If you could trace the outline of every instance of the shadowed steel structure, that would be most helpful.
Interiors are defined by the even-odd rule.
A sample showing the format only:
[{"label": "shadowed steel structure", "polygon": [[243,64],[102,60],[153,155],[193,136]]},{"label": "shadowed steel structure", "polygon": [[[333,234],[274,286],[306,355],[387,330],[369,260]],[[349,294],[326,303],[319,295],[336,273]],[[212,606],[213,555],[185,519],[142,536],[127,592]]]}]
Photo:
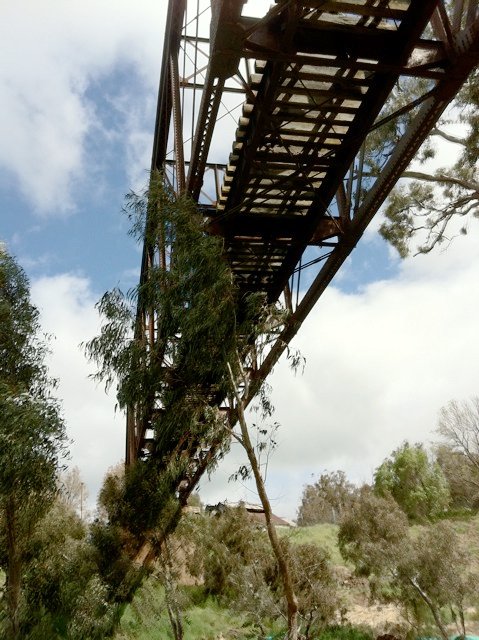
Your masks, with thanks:
[{"label": "shadowed steel structure", "polygon": [[[252,292],[262,292],[270,303],[281,304],[289,313],[273,344],[253,345],[244,365],[250,379],[249,394],[253,396],[351,251],[432,128],[479,60],[479,0],[279,0],[268,10],[260,11],[261,0],[169,0],[151,169],[161,170],[175,191],[191,194],[205,220],[207,233],[220,236],[241,297]],[[370,170],[366,148],[370,137],[399,117],[404,119],[403,133],[395,148],[385,151],[375,175]],[[127,430],[127,464],[141,456],[153,435],[149,422],[135,420],[135,407],[129,407]],[[192,472],[183,481],[185,497],[192,489],[216,451],[214,446],[189,452]],[[145,245],[140,280],[146,281],[152,264],[168,267],[168,246],[160,247],[158,255]],[[148,309],[139,307],[137,329],[150,342],[155,340],[155,319]],[[413,87],[417,92],[394,114],[388,106],[388,99],[400,86]]]}]

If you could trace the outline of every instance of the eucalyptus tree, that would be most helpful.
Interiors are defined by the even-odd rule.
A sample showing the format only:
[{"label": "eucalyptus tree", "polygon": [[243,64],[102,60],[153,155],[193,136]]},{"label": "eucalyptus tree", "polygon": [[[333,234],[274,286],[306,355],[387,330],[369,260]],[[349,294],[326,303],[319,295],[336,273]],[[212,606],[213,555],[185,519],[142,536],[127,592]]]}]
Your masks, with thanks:
[{"label": "eucalyptus tree", "polygon": [[[245,449],[265,512],[269,537],[282,578],[288,613],[288,638],[296,640],[298,633],[298,605],[288,561],[271,521],[271,509],[256,454],[252,445],[244,414],[249,381],[242,368],[244,357],[256,340],[258,328],[269,332],[281,324],[281,319],[275,319],[276,310],[268,308],[263,298],[254,294],[240,299],[229,267],[224,258],[221,240],[206,234],[196,204],[186,196],[177,196],[168,189],[161,174],[153,173],[147,190],[143,195],[130,194],[126,208],[132,220],[132,233],[149,248],[163,256],[157,265],[153,260],[147,275],[127,297],[117,290],[104,295],[98,307],[105,320],[100,335],[86,345],[86,354],[98,364],[97,378],[110,386],[116,379],[118,404],[123,408],[135,406],[137,417],[146,419],[154,434],[151,452],[129,468],[121,485],[121,497],[112,513],[112,524],[122,525],[153,546],[164,541],[167,532],[177,526],[181,505],[179,488],[198,449],[215,451],[211,464],[228,448],[231,437],[235,437]],[[146,339],[144,331],[137,331],[137,307],[149,310],[149,314],[155,321],[155,339]],[[232,419],[229,424],[218,407],[225,399],[229,399]],[[240,424],[239,432],[232,431],[234,419]],[[163,243],[170,248],[170,255],[164,254]],[[148,412],[153,403],[157,409],[154,413]]]},{"label": "eucalyptus tree", "polygon": [[355,494],[356,488],[347,478],[343,471],[340,470],[332,472],[325,472],[321,474],[314,484],[306,485],[303,490],[300,507],[299,506],[297,521],[299,526],[306,526],[324,522],[328,522],[336,524],[340,519],[344,511]]},{"label": "eucalyptus tree", "polygon": [[369,578],[372,594],[376,599],[397,602],[420,628],[420,635],[433,635],[431,627],[435,627],[435,633],[439,633],[443,640],[448,640],[447,622],[451,614],[460,622],[458,630],[460,635],[466,636],[464,611],[473,600],[477,576],[470,570],[470,558],[451,523],[442,521],[426,527],[420,527],[412,534],[405,514],[391,497],[379,497],[368,489],[361,490],[343,517],[338,534],[339,549],[344,558],[354,564],[357,573]]},{"label": "eucalyptus tree", "polygon": [[276,560],[286,603],[288,631],[287,640],[297,640],[299,636],[299,604],[294,581],[292,568],[290,559],[284,549],[273,522],[273,513],[259,459],[250,432],[246,417],[246,402],[249,392],[249,380],[247,374],[241,369],[241,365],[238,361],[241,373],[241,380],[245,390],[241,395],[231,364],[228,363],[232,391],[230,403],[234,409],[239,425],[239,431],[231,430],[231,435],[243,448],[246,454],[249,466],[244,466],[242,475],[245,479],[249,474],[253,476],[258,494],[264,512],[266,528],[271,546]]},{"label": "eucalyptus tree", "polygon": [[2,603],[6,606],[7,628],[5,632],[8,638],[20,638],[23,612],[22,607],[22,578],[32,536],[36,524],[52,503],[57,490],[57,474],[61,458],[65,452],[65,430],[58,403],[52,394],[55,384],[48,376],[45,363],[46,343],[40,327],[38,311],[30,300],[28,281],[24,272],[10,255],[1,250],[0,255],[0,548],[0,566],[6,574],[5,588],[6,596]]},{"label": "eucalyptus tree", "polygon": [[[99,365],[96,377],[108,386],[115,384],[119,408],[135,406],[137,420],[147,422],[153,433],[151,451],[128,469],[123,484],[123,500],[115,516],[118,523],[133,528],[138,535],[153,529],[173,527],[181,506],[177,490],[189,468],[190,462],[198,450],[207,450],[214,444],[219,455],[228,446],[229,436],[217,409],[229,390],[227,363],[231,362],[236,369],[237,354],[251,341],[252,318],[261,302],[252,298],[242,302],[241,317],[236,313],[238,298],[229,267],[223,257],[221,240],[205,233],[202,219],[194,202],[186,196],[176,196],[165,183],[162,175],[156,172],[151,175],[148,187],[142,194],[129,193],[125,209],[132,223],[131,234],[156,253],[161,253],[165,244],[171,252],[159,263],[152,263],[147,277],[125,295],[117,289],[105,293],[97,306],[104,321],[100,334],[86,345],[86,354]],[[137,308],[146,309],[155,320],[154,339],[148,339],[143,331],[138,331]]]},{"label": "eucalyptus tree", "polygon": [[[427,139],[414,163],[402,175],[402,180],[389,196],[384,210],[385,219],[380,228],[381,234],[405,257],[412,250],[421,253],[428,253],[436,246],[449,240],[453,235],[467,234],[472,221],[479,216],[479,179],[477,158],[479,154],[479,70],[475,69],[462,88],[448,111],[438,122]],[[410,122],[415,111],[408,111],[369,138],[367,164],[372,175],[377,174],[401,138],[405,125]],[[426,94],[430,89],[425,80],[403,79],[397,86],[382,115],[385,119],[393,113],[399,113],[417,94]],[[442,161],[441,166],[437,166],[441,149],[450,149],[448,154],[455,158],[453,162]]]},{"label": "eucalyptus tree", "polygon": [[399,448],[392,452],[391,456],[382,463],[376,470],[374,476],[374,489],[377,494],[384,497],[390,494],[411,520],[421,521],[442,516],[450,504],[450,493],[448,483],[438,463],[430,458],[421,444],[411,445],[405,441]]}]

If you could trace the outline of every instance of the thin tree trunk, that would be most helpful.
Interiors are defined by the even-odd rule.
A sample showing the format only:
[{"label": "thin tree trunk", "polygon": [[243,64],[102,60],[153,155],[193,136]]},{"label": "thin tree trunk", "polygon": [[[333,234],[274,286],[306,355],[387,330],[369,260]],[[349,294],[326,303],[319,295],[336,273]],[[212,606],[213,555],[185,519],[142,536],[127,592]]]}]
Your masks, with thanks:
[{"label": "thin tree trunk", "polygon": [[461,634],[465,639],[466,635],[466,630],[465,621],[464,610],[462,604],[459,608],[459,613],[461,625]]},{"label": "thin tree trunk", "polygon": [[181,621],[178,617],[174,606],[171,602],[168,595],[166,601],[167,610],[170,622],[173,632],[175,640],[183,640],[183,630],[182,626]]},{"label": "thin tree trunk", "polygon": [[448,640],[449,637],[447,632],[442,621],[438,612],[432,601],[429,597],[420,587],[414,580],[410,578],[409,580],[410,584],[414,587],[426,604],[430,610],[432,614],[443,640]]},{"label": "thin tree trunk", "polygon": [[184,635],[183,626],[180,609],[178,605],[176,591],[176,586],[171,569],[171,554],[167,540],[165,540],[163,547],[163,558],[160,557],[163,567],[163,573],[165,592],[165,599],[168,613],[175,640],[183,640]]},{"label": "thin tree trunk", "polygon": [[295,593],[288,562],[277,535],[276,529],[272,522],[272,510],[258,462],[250,437],[244,413],[244,407],[235,385],[231,369],[230,373],[237,402],[238,419],[241,431],[242,444],[245,450],[254,475],[256,485],[258,492],[264,511],[267,530],[270,542],[277,561],[279,570],[283,585],[287,606],[288,632],[288,640],[297,640],[299,631],[298,628],[298,601]]},{"label": "thin tree trunk", "polygon": [[6,578],[7,612],[9,624],[9,638],[16,640],[19,638],[20,629],[19,616],[19,609],[21,589],[21,561],[18,546],[16,527],[16,508],[13,496],[9,496],[6,507],[7,543],[8,562]]}]

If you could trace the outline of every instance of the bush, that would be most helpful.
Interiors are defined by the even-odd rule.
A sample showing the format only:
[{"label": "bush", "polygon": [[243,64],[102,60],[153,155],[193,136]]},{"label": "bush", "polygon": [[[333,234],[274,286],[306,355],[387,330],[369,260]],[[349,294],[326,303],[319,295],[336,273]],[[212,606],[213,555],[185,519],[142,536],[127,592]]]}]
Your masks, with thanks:
[{"label": "bush", "polygon": [[373,636],[371,632],[362,628],[360,628],[348,625],[335,625],[327,628],[322,631],[317,640],[372,640]]}]

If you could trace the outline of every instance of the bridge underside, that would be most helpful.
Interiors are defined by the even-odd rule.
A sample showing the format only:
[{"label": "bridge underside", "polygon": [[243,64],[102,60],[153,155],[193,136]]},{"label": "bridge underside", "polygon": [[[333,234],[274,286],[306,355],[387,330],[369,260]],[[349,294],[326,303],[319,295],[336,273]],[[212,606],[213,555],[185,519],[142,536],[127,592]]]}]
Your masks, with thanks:
[{"label": "bridge underside", "polygon": [[[175,192],[188,192],[198,203],[208,233],[224,238],[224,253],[241,294],[262,292],[270,303],[282,304],[290,315],[269,349],[252,349],[245,364],[252,377],[251,395],[257,390],[341,265],[356,245],[363,232],[451,100],[477,64],[479,56],[479,29],[478,0],[456,0],[451,6],[441,0],[279,0],[263,15],[252,17],[244,0],[212,0],[211,4],[200,0],[169,0],[152,167],[164,172]],[[134,407],[130,408],[127,432],[127,461],[134,461],[145,450],[148,424],[136,422]],[[372,166],[370,148],[392,122],[399,122],[401,134],[393,148],[385,147],[378,166]],[[196,458],[187,483],[190,491],[215,452],[214,447]],[[397,93],[400,82],[408,97],[399,110],[391,112],[389,97]],[[138,310],[146,340],[156,339],[146,328],[154,322],[147,309]],[[149,247],[144,248],[141,279],[145,282],[153,259]],[[234,119],[235,129],[227,126]]]}]

